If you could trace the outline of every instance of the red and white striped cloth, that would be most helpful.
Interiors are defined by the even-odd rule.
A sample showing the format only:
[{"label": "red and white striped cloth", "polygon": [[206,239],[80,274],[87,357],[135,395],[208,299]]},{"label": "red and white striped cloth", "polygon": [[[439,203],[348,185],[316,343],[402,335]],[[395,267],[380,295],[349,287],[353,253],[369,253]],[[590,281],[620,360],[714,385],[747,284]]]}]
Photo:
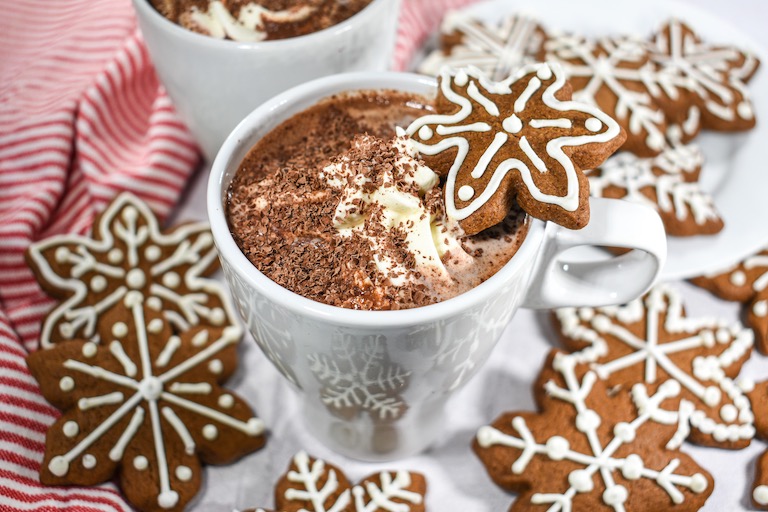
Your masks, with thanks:
[{"label": "red and white striped cloth", "polygon": [[[29,350],[36,350],[41,321],[53,303],[40,289],[24,261],[24,251],[32,242],[58,233],[87,233],[95,216],[118,191],[129,190],[146,201],[162,219],[171,211],[199,160],[197,148],[175,113],[155,75],[135,21],[130,0],[1,0],[0,35],[0,511],[53,510],[101,511],[131,510],[112,484],[95,487],[45,487],[39,483],[38,470],[43,457],[46,430],[59,413],[45,402],[23,359]],[[422,42],[436,27],[446,9],[468,4],[474,0],[404,0],[395,58],[395,69],[405,69]]]}]

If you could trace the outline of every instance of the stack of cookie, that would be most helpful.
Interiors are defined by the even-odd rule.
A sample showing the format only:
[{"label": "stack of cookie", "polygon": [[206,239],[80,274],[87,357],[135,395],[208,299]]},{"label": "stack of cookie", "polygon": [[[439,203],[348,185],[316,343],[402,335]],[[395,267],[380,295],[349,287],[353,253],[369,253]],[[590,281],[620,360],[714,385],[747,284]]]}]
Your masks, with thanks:
[{"label": "stack of cookie", "polygon": [[597,106],[617,120],[628,134],[622,151],[590,173],[591,194],[595,196],[621,198],[650,205],[660,212],[669,236],[715,234],[724,227],[711,197],[698,186],[699,171],[704,163],[700,149],[693,141],[702,129],[730,132],[749,130],[755,126],[755,117],[746,85],[760,64],[754,55],[735,47],[711,45],[702,40],[691,27],[677,19],[668,20],[650,38],[644,39],[628,35],[592,39],[577,35],[551,32],[534,19],[520,15],[509,17],[496,24],[483,23],[460,11],[446,16],[441,29],[441,47],[430,55],[419,68],[423,73],[436,74],[441,67],[475,66],[493,78],[500,79],[526,64],[538,61],[559,62],[564,68],[573,88],[573,99]]}]

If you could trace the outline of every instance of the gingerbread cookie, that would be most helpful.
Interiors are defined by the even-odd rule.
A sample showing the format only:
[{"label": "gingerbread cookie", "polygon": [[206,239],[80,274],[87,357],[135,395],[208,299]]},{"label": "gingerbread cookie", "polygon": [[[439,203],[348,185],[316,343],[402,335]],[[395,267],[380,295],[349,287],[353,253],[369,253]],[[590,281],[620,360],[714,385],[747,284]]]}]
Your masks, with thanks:
[{"label": "gingerbread cookie", "polygon": [[713,479],[686,454],[664,447],[665,440],[676,426],[653,420],[667,416],[664,405],[681,390],[673,379],[660,386],[649,397],[643,384],[634,385],[631,392],[612,392],[608,384],[569,355],[554,353],[549,358],[534,388],[540,412],[511,412],[503,414],[490,425],[479,429],[473,447],[495,484],[519,494],[512,509],[516,511],[539,510],[610,510],[619,511],[662,510],[699,510],[713,490]]},{"label": "gingerbread cookie", "polygon": [[114,199],[94,222],[92,238],[73,234],[54,236],[32,245],[27,251],[26,259],[43,289],[50,295],[63,301],[46,316],[41,332],[41,347],[46,348],[65,340],[84,339],[98,343],[101,339],[111,339],[111,326],[117,321],[126,321],[115,316],[129,291],[138,291],[144,297],[147,308],[160,313],[176,334],[201,326],[219,331],[234,323],[234,313],[222,284],[205,278],[217,268],[218,260],[212,236],[207,225],[202,223],[186,224],[167,231],[161,230],[157,219],[145,203],[129,193],[122,193]]},{"label": "gingerbread cookie", "polygon": [[[275,492],[276,509],[283,512],[424,512],[425,508],[424,498],[426,491],[426,480],[421,474],[404,471],[385,471],[371,475],[353,486],[339,468],[322,460],[311,457],[302,450],[294,456],[286,474],[277,482]],[[256,511],[262,509],[250,509]]]},{"label": "gingerbread cookie", "polygon": [[748,325],[754,329],[757,348],[764,354],[768,354],[768,248],[754,255],[747,258],[736,265],[722,272],[715,273],[691,279],[692,283],[708,290],[717,296],[725,300],[743,302],[746,307],[746,316]]},{"label": "gingerbread cookie", "polygon": [[677,236],[690,236],[716,233],[722,230],[724,223],[718,213],[711,196],[700,188],[697,180],[703,161],[703,157],[698,146],[694,145],[671,145],[656,157],[642,158],[625,151],[611,157],[601,166],[588,174],[591,196],[623,199],[646,205],[655,209],[661,217],[668,235]]},{"label": "gingerbread cookie", "polygon": [[[745,387],[755,413],[755,425],[758,435],[763,439],[768,441],[768,381],[764,381],[756,384],[752,383],[741,383]],[[752,491],[752,501],[756,507],[768,510],[768,450],[761,455],[756,464],[756,473]]]},{"label": "gingerbread cookie", "polygon": [[664,110],[668,121],[677,124],[699,125],[703,128],[723,131],[746,130],[755,127],[755,115],[746,85],[758,68],[759,60],[752,54],[731,46],[718,46],[705,43],[690,26],[677,19],[672,19],[664,23],[648,44],[651,61],[657,66],[659,75],[665,80],[675,84],[674,88],[666,89],[657,97],[659,104]]},{"label": "gingerbread cookie", "polygon": [[40,480],[47,485],[73,484],[93,485],[108,481],[118,474],[120,487],[129,501],[143,511],[181,511],[198,491],[201,483],[201,462],[218,464],[230,462],[263,446],[265,440],[263,423],[242,399],[221,387],[236,369],[236,346],[242,334],[238,327],[229,326],[216,333],[198,325],[176,336],[165,315],[149,306],[151,298],[134,289],[125,293],[115,307],[121,308],[120,320],[109,324],[102,318],[98,330],[111,333],[109,337],[102,337],[99,344],[86,340],[61,341],[51,348],[31,354],[27,360],[32,374],[39,383],[44,397],[64,414],[51,426],[46,437],[46,451],[40,470]]},{"label": "gingerbread cookie", "polygon": [[473,65],[494,80],[503,80],[525,65],[536,62],[547,35],[541,25],[534,19],[525,15],[514,15],[505,17],[496,23],[487,23],[473,18],[463,11],[451,11],[445,16],[441,25],[441,47],[430,54],[418,68],[421,73],[437,76],[444,65],[456,69]]},{"label": "gingerbread cookie", "polygon": [[677,432],[668,440],[667,448],[677,448],[688,438],[700,444],[729,448],[741,448],[748,445],[754,434],[753,415],[748,401],[734,381],[746,359],[750,356],[753,343],[753,333],[739,324],[716,318],[687,318],[679,292],[666,284],[654,288],[644,296],[626,305],[597,308],[566,308],[557,310],[554,316],[563,342],[569,350],[581,351],[573,355],[586,364],[613,389],[628,389],[640,382],[652,393],[669,380],[675,381],[681,390],[674,404],[677,411],[669,414],[667,421],[674,421],[678,426]]},{"label": "gingerbread cookie", "polygon": [[441,73],[435,114],[416,119],[405,132],[412,140],[412,147],[434,171],[447,177],[444,188],[446,215],[458,221],[467,235],[475,234],[502,221],[516,201],[525,212],[540,219],[553,221],[570,228],[581,228],[588,223],[588,181],[582,170],[597,167],[622,144],[625,135],[615,121],[595,107],[571,100],[571,91],[560,65],[536,64],[521,69],[513,76],[501,82],[490,81],[478,69],[445,70]]}]

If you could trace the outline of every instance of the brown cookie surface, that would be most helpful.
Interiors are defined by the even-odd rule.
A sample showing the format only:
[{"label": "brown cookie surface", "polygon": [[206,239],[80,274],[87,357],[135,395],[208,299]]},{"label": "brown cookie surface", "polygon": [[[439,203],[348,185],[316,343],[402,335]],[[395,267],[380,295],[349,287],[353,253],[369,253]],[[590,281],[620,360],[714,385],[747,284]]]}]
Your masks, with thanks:
[{"label": "brown cookie surface", "polygon": [[[768,440],[768,381],[764,381],[753,385],[749,390],[748,394],[755,416],[755,426],[757,431],[757,435],[764,440]],[[752,492],[752,501],[755,506],[761,509],[768,509],[768,451],[765,451],[757,461],[755,469],[755,475]]]},{"label": "brown cookie surface", "polygon": [[547,510],[554,506],[561,510],[699,510],[713,490],[713,479],[688,456],[676,450],[668,450],[663,444],[675,427],[650,421],[653,416],[666,413],[666,400],[674,397],[679,390],[670,380],[649,397],[641,383],[632,392],[613,393],[607,385],[571,355],[552,353],[534,387],[540,412],[512,412],[503,414],[489,426],[480,427],[472,447],[496,484],[519,494],[510,511]]},{"label": "brown cookie surface", "polygon": [[568,349],[581,351],[577,356],[612,388],[628,390],[641,383],[652,393],[669,380],[675,381],[680,389],[678,396],[668,402],[673,411],[668,417],[678,425],[674,435],[666,441],[669,449],[678,448],[687,438],[697,443],[726,448],[741,448],[749,444],[754,434],[753,417],[748,401],[734,381],[746,359],[750,356],[753,343],[753,332],[736,323],[710,317],[690,318],[686,316],[680,292],[667,285],[659,285],[642,297],[626,305],[600,308],[565,308],[556,311],[554,318],[563,342]]},{"label": "brown cookie surface", "polygon": [[466,234],[475,234],[502,221],[515,202],[530,215],[575,229],[585,226],[589,220],[587,179],[582,170],[596,167],[621,145],[624,139],[623,131],[613,119],[594,107],[571,100],[571,91],[560,65],[538,64],[519,70],[515,76],[501,82],[490,81],[480,72],[471,68],[451,71],[447,69],[441,74],[435,115],[428,115],[415,120],[406,130],[414,148],[430,168],[445,177],[445,206],[448,217],[459,221]]}]

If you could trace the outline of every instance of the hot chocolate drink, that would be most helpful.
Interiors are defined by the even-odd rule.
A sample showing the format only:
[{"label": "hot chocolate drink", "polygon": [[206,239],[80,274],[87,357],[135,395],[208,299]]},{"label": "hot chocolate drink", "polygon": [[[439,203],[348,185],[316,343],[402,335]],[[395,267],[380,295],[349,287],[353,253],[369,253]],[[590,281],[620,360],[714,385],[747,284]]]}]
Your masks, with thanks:
[{"label": "hot chocolate drink", "polygon": [[240,249],[259,270],[279,284],[310,299],[346,308],[376,310],[412,308],[445,300],[469,290],[489,278],[515,254],[528,228],[523,212],[514,208],[502,223],[471,237],[465,237],[459,225],[446,217],[440,178],[410,151],[405,138],[395,136],[395,128],[433,111],[431,99],[394,91],[364,91],[329,98],[284,122],[253,146],[230,185],[227,208],[230,229]]},{"label": "hot chocolate drink", "polygon": [[190,30],[221,39],[228,39],[243,42],[282,39],[304,35],[324,29],[337,24],[349,18],[367,6],[372,0],[150,0],[153,6],[164,16]]}]

